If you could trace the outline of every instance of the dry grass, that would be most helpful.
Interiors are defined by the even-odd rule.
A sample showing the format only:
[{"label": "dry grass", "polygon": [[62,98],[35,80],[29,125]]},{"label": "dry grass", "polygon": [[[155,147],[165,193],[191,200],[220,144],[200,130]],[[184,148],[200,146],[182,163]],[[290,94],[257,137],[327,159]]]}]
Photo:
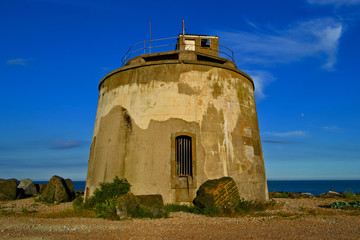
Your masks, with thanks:
[{"label": "dry grass", "polygon": [[330,210],[330,212],[328,209],[318,208],[312,208],[300,207],[300,212],[301,212],[307,215],[317,216],[322,215],[320,216],[330,215],[334,215],[334,211]]},{"label": "dry grass", "polygon": [[74,218],[72,217],[81,218],[95,218],[96,216],[95,212],[90,210],[78,210],[70,209],[66,209],[58,212],[51,212],[39,213],[35,213],[36,217],[43,218]]},{"label": "dry grass", "polygon": [[88,210],[75,210],[70,208],[59,211],[53,212],[42,212],[30,211],[25,208],[21,208],[21,212],[15,212],[11,209],[10,209],[6,211],[2,211],[0,212],[0,216],[22,217],[37,218],[92,218],[96,217],[96,215],[94,211]]}]

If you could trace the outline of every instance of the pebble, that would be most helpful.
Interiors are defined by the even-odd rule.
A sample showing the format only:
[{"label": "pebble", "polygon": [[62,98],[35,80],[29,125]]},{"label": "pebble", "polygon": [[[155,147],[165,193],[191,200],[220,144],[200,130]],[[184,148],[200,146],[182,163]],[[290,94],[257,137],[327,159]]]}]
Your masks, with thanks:
[{"label": "pebble", "polygon": [[[0,217],[0,224],[1,228],[0,239],[4,238],[7,233],[10,239],[15,239],[23,234],[30,236],[34,239],[57,239],[75,239],[78,234],[87,236],[88,240],[97,239],[101,236],[106,239],[197,239],[281,239],[357,239],[360,235],[360,218],[355,216],[347,216],[343,211],[333,211],[329,209],[321,209],[317,206],[330,203],[334,200],[328,199],[275,199],[279,203],[279,207],[265,213],[271,216],[261,216],[257,217],[252,215],[236,218],[214,218],[186,213],[173,213],[169,219],[123,221],[112,221],[101,219],[73,218],[55,219]],[[308,209],[314,209],[333,213],[313,216],[299,209],[300,207]],[[39,209],[46,211],[64,209],[64,205],[46,206],[39,205]],[[295,214],[299,218],[283,217],[278,213]],[[30,200],[18,204],[32,204]],[[18,205],[13,208],[22,210]],[[2,206],[5,202],[0,202]]]}]

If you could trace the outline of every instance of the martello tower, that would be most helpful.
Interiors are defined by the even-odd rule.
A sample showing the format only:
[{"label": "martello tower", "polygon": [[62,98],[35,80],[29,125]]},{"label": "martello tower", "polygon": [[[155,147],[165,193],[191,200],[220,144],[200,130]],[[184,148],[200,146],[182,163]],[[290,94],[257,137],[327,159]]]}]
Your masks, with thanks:
[{"label": "martello tower", "polygon": [[[197,189],[206,180],[229,176],[235,180],[241,197],[247,199],[267,200],[268,196],[263,157],[254,97],[254,86],[252,78],[237,68],[231,51],[219,45],[219,37],[182,34],[175,38],[156,40],[139,43],[125,55],[124,66],[104,76],[99,85],[100,94],[90,154],[86,184],[85,197],[91,196],[100,182],[111,182],[114,177],[127,178],[131,184],[133,194],[162,194],[165,203],[176,202],[190,202],[195,198]],[[175,50],[152,53],[158,47],[171,47]],[[129,59],[130,54],[145,53]],[[162,41],[173,41],[173,44],[162,44]]]}]

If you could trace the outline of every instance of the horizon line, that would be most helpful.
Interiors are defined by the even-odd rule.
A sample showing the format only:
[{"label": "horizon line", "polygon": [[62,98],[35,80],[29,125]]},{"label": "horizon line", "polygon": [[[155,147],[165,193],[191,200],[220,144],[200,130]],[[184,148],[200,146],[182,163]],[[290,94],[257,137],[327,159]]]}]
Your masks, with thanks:
[{"label": "horizon line", "polygon": [[[360,179],[266,179],[266,181],[360,181]],[[86,182],[86,180],[74,180],[70,178],[72,181],[81,182]],[[48,181],[51,179],[47,180],[43,179],[38,180],[39,179],[35,180],[31,180],[34,181]]]}]

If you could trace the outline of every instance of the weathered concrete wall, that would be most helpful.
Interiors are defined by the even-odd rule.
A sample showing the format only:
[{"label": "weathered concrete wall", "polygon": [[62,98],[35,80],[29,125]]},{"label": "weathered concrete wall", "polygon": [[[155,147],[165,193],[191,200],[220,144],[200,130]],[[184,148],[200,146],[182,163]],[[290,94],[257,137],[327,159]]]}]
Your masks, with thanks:
[{"label": "weathered concrete wall", "polygon": [[253,84],[250,78],[238,70],[212,63],[207,64],[173,60],[162,62],[147,63],[124,67],[106,76],[101,83],[99,100],[90,155],[86,187],[90,196],[101,181],[111,181],[116,176],[127,178],[132,185],[133,194],[162,194],[165,203],[179,201],[184,201],[182,190],[177,190],[171,185],[172,174],[171,163],[174,159],[172,151],[172,135],[181,132],[188,132],[196,136],[196,155],[194,159],[196,167],[192,181],[193,187],[187,190],[188,198],[194,198],[197,190],[201,184],[207,180],[227,176],[233,177],[236,182],[242,198],[266,200],[268,195],[254,96]]}]

